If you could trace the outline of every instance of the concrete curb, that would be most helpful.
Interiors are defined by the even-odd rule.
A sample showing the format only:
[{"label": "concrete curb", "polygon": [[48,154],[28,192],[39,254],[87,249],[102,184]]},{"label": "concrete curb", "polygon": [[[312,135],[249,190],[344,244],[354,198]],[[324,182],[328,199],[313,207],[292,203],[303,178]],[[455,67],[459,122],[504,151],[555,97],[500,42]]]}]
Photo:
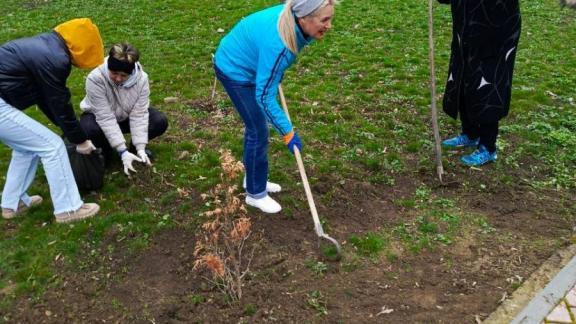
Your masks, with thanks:
[{"label": "concrete curb", "polygon": [[483,323],[516,323],[516,324],[541,323],[544,319],[556,305],[576,283],[576,245],[572,245],[557,252],[553,255],[539,268],[513,293],[511,298],[503,302],[501,306],[486,319]]}]

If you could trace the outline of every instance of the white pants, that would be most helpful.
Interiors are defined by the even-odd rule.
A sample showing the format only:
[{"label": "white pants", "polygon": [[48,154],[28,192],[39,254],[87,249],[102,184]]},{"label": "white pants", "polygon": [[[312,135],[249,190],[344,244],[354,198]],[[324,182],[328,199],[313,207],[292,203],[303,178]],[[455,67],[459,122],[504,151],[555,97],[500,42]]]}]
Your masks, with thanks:
[{"label": "white pants", "polygon": [[13,107],[0,98],[0,140],[13,150],[4,188],[1,199],[1,207],[17,210],[20,200],[29,206],[30,198],[26,192],[34,179],[39,160],[42,162],[49,186],[55,214],[74,211],[81,207],[83,203],[76,185],[64,143],[60,137],[38,122],[28,116],[21,111]]}]

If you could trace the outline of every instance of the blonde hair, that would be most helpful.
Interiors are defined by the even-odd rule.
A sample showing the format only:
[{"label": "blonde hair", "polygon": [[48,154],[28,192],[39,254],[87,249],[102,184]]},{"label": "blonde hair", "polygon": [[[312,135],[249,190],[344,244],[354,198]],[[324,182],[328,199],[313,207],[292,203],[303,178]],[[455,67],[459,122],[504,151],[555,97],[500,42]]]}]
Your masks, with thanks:
[{"label": "blonde hair", "polygon": [[[278,23],[278,29],[281,38],[285,45],[289,50],[295,54],[299,53],[298,52],[297,38],[295,30],[296,26],[296,22],[292,8],[295,0],[286,0],[284,9],[281,14]],[[308,17],[316,15],[318,10],[328,5],[332,5],[336,4],[337,0],[325,0],[316,10],[307,16]]]},{"label": "blonde hair", "polygon": [[137,62],[139,59],[140,54],[137,48],[132,45],[128,43],[121,43],[117,44],[113,44],[109,52],[109,56],[111,56],[121,61],[126,62],[131,64]]}]

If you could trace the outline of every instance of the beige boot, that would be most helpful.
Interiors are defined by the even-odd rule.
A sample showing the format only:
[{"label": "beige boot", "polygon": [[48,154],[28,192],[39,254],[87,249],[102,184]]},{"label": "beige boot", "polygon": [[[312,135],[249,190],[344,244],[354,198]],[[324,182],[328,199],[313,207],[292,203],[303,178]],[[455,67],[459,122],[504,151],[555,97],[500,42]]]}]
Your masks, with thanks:
[{"label": "beige boot", "polygon": [[33,207],[42,203],[43,199],[40,195],[35,195],[30,197],[31,201],[30,206],[25,205],[24,202],[20,201],[19,204],[17,212],[13,210],[8,208],[2,208],[2,217],[5,219],[11,219],[23,213],[29,209],[29,208]]},{"label": "beige boot", "polygon": [[100,208],[98,204],[94,203],[84,203],[80,208],[75,211],[71,212],[60,213],[55,215],[57,223],[69,223],[78,221],[89,218],[97,214]]}]

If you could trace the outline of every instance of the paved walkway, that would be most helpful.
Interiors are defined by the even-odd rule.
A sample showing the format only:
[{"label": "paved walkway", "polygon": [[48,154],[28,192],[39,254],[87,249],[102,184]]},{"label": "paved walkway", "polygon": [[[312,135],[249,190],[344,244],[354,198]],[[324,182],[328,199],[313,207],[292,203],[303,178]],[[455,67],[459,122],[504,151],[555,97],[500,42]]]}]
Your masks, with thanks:
[{"label": "paved walkway", "polygon": [[572,323],[576,324],[576,286],[574,286],[568,293],[546,318],[543,323]]},{"label": "paved walkway", "polygon": [[524,309],[523,308],[510,323],[518,324],[563,323],[576,324],[576,256],[574,256],[548,283],[544,288],[537,293]]}]

